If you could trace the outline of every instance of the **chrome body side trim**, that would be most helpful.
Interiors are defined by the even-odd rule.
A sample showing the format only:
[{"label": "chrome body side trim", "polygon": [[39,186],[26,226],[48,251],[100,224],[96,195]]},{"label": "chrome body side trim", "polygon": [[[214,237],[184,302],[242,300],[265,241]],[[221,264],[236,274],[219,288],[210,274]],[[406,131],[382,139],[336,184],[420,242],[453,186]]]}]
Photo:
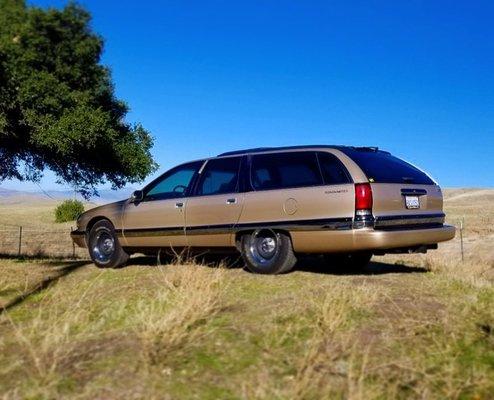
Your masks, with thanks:
[{"label": "chrome body side trim", "polygon": [[444,224],[445,218],[445,214],[441,213],[436,214],[410,215],[386,216],[375,217],[374,228],[377,229],[384,227],[398,226],[402,226],[404,227],[414,225]]}]

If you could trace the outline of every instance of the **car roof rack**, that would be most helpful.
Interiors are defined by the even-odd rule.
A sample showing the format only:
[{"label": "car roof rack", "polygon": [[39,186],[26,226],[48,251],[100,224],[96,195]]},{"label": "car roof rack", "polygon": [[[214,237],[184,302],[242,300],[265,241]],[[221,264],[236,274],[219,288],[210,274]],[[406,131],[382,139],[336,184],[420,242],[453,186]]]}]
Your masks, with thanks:
[{"label": "car roof rack", "polygon": [[257,148],[253,148],[240,150],[225,152],[218,155],[217,157],[227,156],[234,155],[249,153],[255,153],[265,151],[273,150],[277,150],[279,148],[273,147],[259,147]]},{"label": "car roof rack", "polygon": [[316,148],[327,148],[345,150],[363,151],[374,152],[382,151],[376,146],[354,146],[332,145],[301,145],[297,146],[293,146],[271,147],[264,147],[252,148],[240,150],[225,152],[216,156],[219,157],[237,155],[246,154],[268,152],[266,151],[287,150],[295,149]]},{"label": "car roof rack", "polygon": [[350,148],[351,148],[358,151],[365,151],[378,152],[379,150],[380,149],[376,146],[350,146]]}]

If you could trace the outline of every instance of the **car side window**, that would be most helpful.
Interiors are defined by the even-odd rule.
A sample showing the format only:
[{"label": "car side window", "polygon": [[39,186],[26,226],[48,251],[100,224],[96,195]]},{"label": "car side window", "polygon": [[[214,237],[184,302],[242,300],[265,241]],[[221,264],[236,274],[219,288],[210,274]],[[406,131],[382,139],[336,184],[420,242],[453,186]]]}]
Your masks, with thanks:
[{"label": "car side window", "polygon": [[252,185],[255,190],[263,190],[289,188],[323,185],[323,183],[318,163],[315,152],[288,152],[286,153],[264,154],[253,156],[251,167],[251,179]]},{"label": "car side window", "polygon": [[239,174],[241,158],[239,157],[233,157],[231,158],[222,158],[209,160],[206,165],[201,174],[200,180],[196,192],[197,195],[210,195],[232,193],[238,192],[239,186]]},{"label": "car side window", "polygon": [[179,166],[169,171],[152,183],[145,190],[144,200],[155,200],[179,198],[185,196],[194,176],[203,163],[202,161],[197,161]]},{"label": "car side window", "polygon": [[325,185],[330,185],[351,183],[352,181],[348,172],[345,167],[339,159],[334,155],[330,153],[326,152],[319,152],[317,154],[323,177]]}]

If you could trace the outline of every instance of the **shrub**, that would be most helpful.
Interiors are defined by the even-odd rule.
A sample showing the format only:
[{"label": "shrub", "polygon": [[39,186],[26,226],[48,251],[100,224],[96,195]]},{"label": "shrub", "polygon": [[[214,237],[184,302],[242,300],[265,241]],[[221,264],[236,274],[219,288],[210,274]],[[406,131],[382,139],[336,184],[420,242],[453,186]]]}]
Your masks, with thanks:
[{"label": "shrub", "polygon": [[76,220],[84,211],[84,206],[82,202],[78,200],[66,200],[56,207],[55,212],[55,220],[57,223],[61,223]]}]

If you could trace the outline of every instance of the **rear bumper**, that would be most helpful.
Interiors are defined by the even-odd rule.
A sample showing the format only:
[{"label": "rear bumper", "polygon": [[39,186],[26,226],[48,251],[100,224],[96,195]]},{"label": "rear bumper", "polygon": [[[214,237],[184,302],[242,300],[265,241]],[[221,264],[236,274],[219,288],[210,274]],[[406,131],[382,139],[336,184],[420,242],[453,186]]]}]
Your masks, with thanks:
[{"label": "rear bumper", "polygon": [[73,231],[70,234],[73,241],[77,246],[85,248],[86,246],[87,248],[86,239],[86,232],[77,230]]},{"label": "rear bumper", "polygon": [[444,226],[422,229],[378,230],[368,228],[337,231],[309,232],[292,232],[292,239],[295,251],[300,252],[315,253],[344,252],[368,250],[387,250],[436,244],[454,238],[456,230],[454,226],[446,225],[442,225]]},{"label": "rear bumper", "polygon": [[358,249],[389,249],[406,247],[410,246],[427,245],[434,244],[452,239],[455,235],[456,230],[454,226],[446,225],[439,227],[423,229],[410,229],[386,231],[387,230],[356,230],[354,233],[354,246]]}]

